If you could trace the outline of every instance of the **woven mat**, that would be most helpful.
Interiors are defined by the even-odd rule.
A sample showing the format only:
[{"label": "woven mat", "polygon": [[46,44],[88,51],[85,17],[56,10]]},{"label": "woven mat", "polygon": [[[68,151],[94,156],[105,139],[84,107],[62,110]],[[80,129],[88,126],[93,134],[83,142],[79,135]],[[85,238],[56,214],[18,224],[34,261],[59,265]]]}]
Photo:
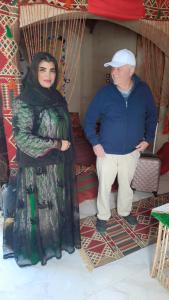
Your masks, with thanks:
[{"label": "woven mat", "polygon": [[149,198],[143,199],[133,203],[132,215],[137,216],[138,223],[136,226],[132,226],[127,223],[123,218],[118,215],[115,209],[112,210],[112,216],[108,223],[106,234],[101,234],[97,232],[95,227],[96,219],[94,216],[85,218],[86,219],[81,220],[81,230],[82,248],[80,251],[82,257],[85,261],[89,270],[93,269],[121,258],[131,253],[149,245],[156,242],[158,227],[158,221],[150,216],[152,208],[157,207],[161,205],[169,202],[169,193],[163,194],[155,198],[153,196]]}]

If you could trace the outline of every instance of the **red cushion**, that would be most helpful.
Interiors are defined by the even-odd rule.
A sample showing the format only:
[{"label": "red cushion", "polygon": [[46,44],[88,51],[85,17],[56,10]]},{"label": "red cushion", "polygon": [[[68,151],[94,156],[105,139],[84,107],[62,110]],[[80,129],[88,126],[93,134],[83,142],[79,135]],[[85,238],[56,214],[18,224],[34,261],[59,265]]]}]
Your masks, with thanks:
[{"label": "red cushion", "polygon": [[79,114],[78,112],[70,112],[70,116],[72,124],[73,129],[74,128],[79,127],[81,127],[80,121]]},{"label": "red cushion", "polygon": [[[97,198],[98,188],[98,180],[97,176],[95,172],[86,172],[77,176],[77,195],[78,203],[80,203],[86,200],[92,200]],[[113,185],[112,186],[112,190],[110,191],[114,192],[117,191],[118,187],[118,184],[116,179]]]},{"label": "red cushion", "polygon": [[77,193],[78,203],[80,203],[86,200],[91,200],[96,198],[97,197],[98,185],[98,181],[97,176],[95,173],[87,172],[85,173],[77,176]]},{"label": "red cushion", "polygon": [[74,127],[72,128],[73,132],[73,136],[77,138],[78,137],[84,137],[84,132],[82,127]]},{"label": "red cushion", "polygon": [[93,149],[91,145],[87,140],[85,137],[81,138],[79,137],[74,139],[75,151],[75,162],[78,164],[84,164],[89,166],[90,165],[96,162],[96,157],[93,151]]}]

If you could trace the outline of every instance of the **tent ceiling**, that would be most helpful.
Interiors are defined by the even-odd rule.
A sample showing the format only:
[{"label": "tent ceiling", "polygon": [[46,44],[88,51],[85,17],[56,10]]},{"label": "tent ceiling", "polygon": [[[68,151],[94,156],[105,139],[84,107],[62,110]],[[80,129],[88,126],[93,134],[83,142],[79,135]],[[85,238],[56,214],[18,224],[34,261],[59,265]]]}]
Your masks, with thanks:
[{"label": "tent ceiling", "polygon": [[169,57],[169,49],[168,45],[169,33],[169,21],[165,21],[145,20],[145,19],[133,21],[121,21],[115,20],[108,18],[96,16],[92,14],[81,11],[67,10],[44,4],[33,4],[35,5],[23,6],[20,7],[20,28],[39,22],[43,22],[58,18],[61,20],[67,20],[71,18],[77,18],[83,14],[87,14],[87,18],[91,19],[104,20],[115,23],[128,28],[137,33],[140,34],[149,39],[158,47],[164,52],[167,57]]}]

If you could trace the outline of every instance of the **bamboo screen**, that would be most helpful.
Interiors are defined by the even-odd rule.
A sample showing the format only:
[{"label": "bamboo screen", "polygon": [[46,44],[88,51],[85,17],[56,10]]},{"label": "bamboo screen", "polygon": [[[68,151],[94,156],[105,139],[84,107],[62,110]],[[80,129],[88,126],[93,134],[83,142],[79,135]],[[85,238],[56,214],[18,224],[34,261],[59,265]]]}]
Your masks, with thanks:
[{"label": "bamboo screen", "polygon": [[33,5],[26,5],[20,6],[20,27],[22,31],[27,54],[28,61],[30,63],[34,54],[40,51],[47,51],[57,58],[59,69],[59,79],[58,88],[62,94],[67,94],[67,101],[70,102],[76,82],[79,63],[80,61],[80,53],[83,37],[85,26],[85,12],[81,11],[77,12],[77,11],[66,10],[45,4],[35,4]]}]

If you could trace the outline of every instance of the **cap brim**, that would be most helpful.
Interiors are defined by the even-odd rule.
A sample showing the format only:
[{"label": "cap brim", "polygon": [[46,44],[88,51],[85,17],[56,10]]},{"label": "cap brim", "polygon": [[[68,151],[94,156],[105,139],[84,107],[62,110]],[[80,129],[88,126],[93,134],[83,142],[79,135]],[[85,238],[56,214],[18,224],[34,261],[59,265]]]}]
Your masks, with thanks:
[{"label": "cap brim", "polygon": [[112,62],[108,62],[104,64],[104,67],[107,67],[112,66],[111,63]]},{"label": "cap brim", "polygon": [[105,67],[110,67],[108,66],[113,67],[118,67],[116,68],[123,66],[124,64],[125,63],[115,62],[107,62],[109,63],[105,63],[104,66]]}]

